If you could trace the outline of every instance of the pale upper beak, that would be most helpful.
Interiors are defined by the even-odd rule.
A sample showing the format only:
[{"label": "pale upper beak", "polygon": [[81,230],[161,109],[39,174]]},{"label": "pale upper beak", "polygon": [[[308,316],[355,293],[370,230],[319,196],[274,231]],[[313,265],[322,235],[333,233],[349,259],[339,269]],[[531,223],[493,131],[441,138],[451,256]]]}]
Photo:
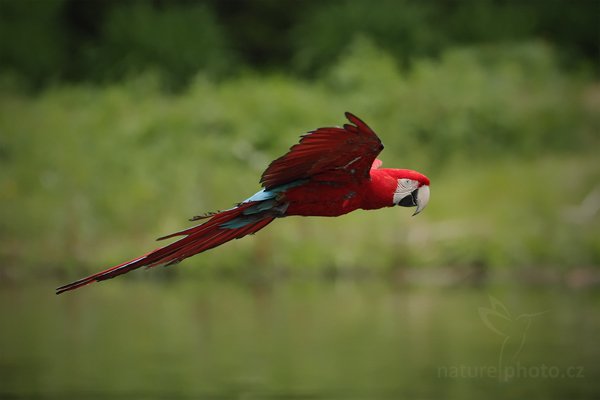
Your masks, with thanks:
[{"label": "pale upper beak", "polygon": [[429,201],[430,195],[430,189],[428,185],[424,185],[420,187],[419,187],[416,192],[416,203],[417,207],[413,215],[414,216],[420,213],[427,205]]}]

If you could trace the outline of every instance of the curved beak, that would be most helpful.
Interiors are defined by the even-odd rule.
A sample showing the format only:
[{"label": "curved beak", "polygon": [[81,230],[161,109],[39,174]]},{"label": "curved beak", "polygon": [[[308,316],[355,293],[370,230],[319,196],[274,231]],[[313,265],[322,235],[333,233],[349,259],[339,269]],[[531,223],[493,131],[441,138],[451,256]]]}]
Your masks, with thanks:
[{"label": "curved beak", "polygon": [[414,216],[420,213],[427,205],[429,201],[430,195],[430,189],[428,185],[424,185],[412,193],[416,195],[416,205],[417,207],[413,215]]}]

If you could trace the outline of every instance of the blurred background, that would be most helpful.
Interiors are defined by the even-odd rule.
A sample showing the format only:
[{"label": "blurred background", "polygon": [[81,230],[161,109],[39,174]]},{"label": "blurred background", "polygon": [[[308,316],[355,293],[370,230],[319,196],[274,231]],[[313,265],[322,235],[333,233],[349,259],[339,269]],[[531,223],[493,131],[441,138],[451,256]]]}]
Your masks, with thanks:
[{"label": "blurred background", "polygon": [[[600,320],[600,158],[600,2],[595,0],[463,1],[264,0],[160,1],[0,0],[0,317],[0,397],[13,398],[441,398],[596,398],[600,393]],[[54,287],[153,250],[155,237],[189,226],[187,217],[229,207],[256,192],[261,171],[312,128],[344,124],[343,111],[351,111],[366,121],[384,141],[383,166],[415,169],[431,177],[432,200],[425,212],[412,219],[410,210],[395,208],[331,218],[292,218],[279,220],[260,233],[195,257],[174,268],[139,271],[56,298]]]}]

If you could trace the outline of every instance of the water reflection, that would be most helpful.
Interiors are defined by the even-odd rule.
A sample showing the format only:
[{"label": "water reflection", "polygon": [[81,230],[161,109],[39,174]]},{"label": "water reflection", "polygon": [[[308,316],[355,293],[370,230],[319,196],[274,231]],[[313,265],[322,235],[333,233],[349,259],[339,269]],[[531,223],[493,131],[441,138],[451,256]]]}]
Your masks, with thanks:
[{"label": "water reflection", "polygon": [[[51,284],[20,289],[1,288],[1,321],[0,397],[29,398],[230,398],[357,399],[390,398],[505,398],[509,396],[553,398],[592,398],[600,392],[598,381],[600,350],[597,344],[599,293],[517,287],[444,289],[436,288],[397,288],[380,281],[287,281],[270,284],[247,284],[216,280],[188,283],[135,283],[125,280],[96,285],[68,295],[54,296]],[[527,321],[519,316],[536,314]]]}]

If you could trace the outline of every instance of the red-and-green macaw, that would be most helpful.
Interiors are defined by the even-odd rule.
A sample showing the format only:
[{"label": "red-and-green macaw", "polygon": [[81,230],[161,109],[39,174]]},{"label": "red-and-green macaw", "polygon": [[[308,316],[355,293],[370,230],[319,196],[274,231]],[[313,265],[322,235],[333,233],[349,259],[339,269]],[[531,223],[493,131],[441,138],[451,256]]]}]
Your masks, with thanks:
[{"label": "red-and-green macaw", "polygon": [[302,136],[298,144],[291,147],[289,152],[272,162],[263,173],[260,181],[263,189],[231,209],[192,218],[192,220],[209,219],[202,224],[164,236],[158,240],[179,236],[183,238],[140,257],[55,289],[57,294],[78,288],[93,282],[109,279],[139,268],[173,265],[187,258],[235,239],[257,232],[277,218],[292,216],[340,216],[358,209],[369,210],[395,206],[416,207],[415,215],[424,209],[430,198],[429,179],[424,175],[413,170],[380,168],[383,161],[376,158],[384,147],[375,132],[361,120],[347,111],[346,116],[350,123],[340,127],[319,128]]}]

